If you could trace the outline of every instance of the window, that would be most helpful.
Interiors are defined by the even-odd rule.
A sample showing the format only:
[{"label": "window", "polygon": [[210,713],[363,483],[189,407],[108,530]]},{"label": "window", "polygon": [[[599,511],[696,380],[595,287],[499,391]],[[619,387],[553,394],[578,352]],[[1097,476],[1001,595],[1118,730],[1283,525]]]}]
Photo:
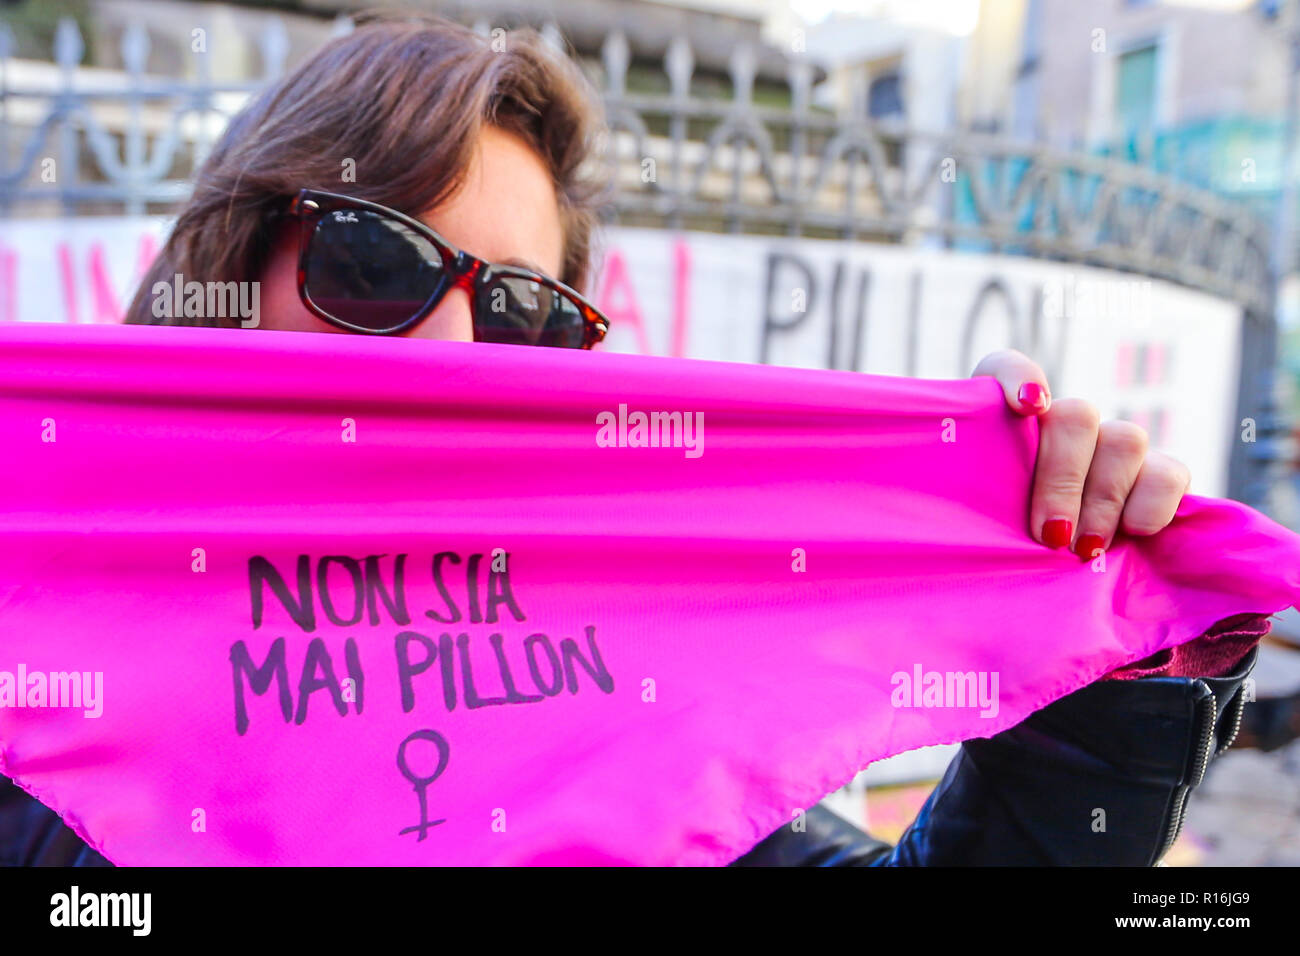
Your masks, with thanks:
[{"label": "window", "polygon": [[902,99],[901,79],[897,71],[878,76],[870,83],[867,106],[869,117],[875,119],[903,115],[904,111]]},{"label": "window", "polygon": [[1128,140],[1151,129],[1154,125],[1156,112],[1157,46],[1153,43],[1120,55],[1117,66],[1115,112],[1117,131],[1121,136]]}]

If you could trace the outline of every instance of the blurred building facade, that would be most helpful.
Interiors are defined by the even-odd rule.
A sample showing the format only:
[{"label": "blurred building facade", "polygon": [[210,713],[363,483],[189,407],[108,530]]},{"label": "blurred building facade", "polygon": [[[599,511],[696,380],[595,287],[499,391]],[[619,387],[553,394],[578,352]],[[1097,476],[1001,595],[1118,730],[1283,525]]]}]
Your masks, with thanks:
[{"label": "blurred building facade", "polygon": [[1283,181],[1284,114],[1289,63],[1289,27],[1281,0],[1216,0],[1212,2],[1134,2],[1130,0],[1005,0],[988,5],[973,36],[960,112],[965,123],[1066,149],[1083,149],[1140,163],[1186,182],[1252,203],[1259,212],[1271,216]]}]

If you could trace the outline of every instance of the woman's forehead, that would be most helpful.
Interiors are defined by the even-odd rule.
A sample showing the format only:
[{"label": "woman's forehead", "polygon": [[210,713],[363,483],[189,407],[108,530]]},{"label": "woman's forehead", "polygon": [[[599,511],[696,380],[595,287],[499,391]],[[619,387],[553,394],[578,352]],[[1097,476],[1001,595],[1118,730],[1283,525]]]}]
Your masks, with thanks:
[{"label": "woman's forehead", "polygon": [[457,247],[489,262],[522,264],[558,278],[563,270],[564,238],[557,197],[552,177],[543,159],[519,136],[488,124],[480,136],[461,188],[441,204],[423,212],[419,218]]}]

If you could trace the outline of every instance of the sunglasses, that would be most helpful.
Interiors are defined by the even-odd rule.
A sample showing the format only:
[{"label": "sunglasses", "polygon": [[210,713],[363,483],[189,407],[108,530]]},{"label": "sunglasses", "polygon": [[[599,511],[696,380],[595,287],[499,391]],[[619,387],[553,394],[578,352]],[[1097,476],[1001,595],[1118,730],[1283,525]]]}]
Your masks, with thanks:
[{"label": "sunglasses", "polygon": [[427,318],[452,288],[463,287],[471,299],[474,341],[588,349],[604,338],[609,320],[577,292],[562,283],[528,269],[489,263],[459,250],[422,223],[388,207],[333,193],[304,189],[293,199],[288,213],[301,221],[297,283],[302,304],[319,318],[346,331],[377,335],[396,335],[409,330]]}]

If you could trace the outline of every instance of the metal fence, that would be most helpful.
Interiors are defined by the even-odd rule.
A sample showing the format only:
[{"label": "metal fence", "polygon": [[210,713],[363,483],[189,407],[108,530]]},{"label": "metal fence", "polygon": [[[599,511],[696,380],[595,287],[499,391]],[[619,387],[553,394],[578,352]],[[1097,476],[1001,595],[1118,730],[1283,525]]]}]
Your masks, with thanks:
[{"label": "metal fence", "polygon": [[[1243,206],[1126,162],[968,132],[926,132],[895,123],[848,120],[811,107],[812,65],[793,55],[788,62],[789,107],[765,107],[754,103],[755,51],[738,45],[730,61],[731,99],[692,97],[693,52],[685,39],[670,43],[662,64],[670,90],[662,95],[628,91],[629,46],[622,33],[611,33],[604,42],[600,75],[617,163],[615,213],[622,221],[731,231],[833,236],[905,243],[928,235],[950,244],[1088,263],[1164,278],[1262,309],[1269,300],[1268,225]],[[207,56],[196,56],[197,79],[181,81],[151,77],[145,71],[150,39],[142,23],[125,29],[121,43],[122,70],[116,82],[89,86],[79,74],[85,46],[73,19],[60,22],[52,51],[57,77],[42,87],[11,82],[11,44],[0,25],[0,213],[54,199],[65,213],[118,210],[132,214],[184,200],[190,173],[243,98],[281,74],[289,47],[284,25],[272,17],[260,39],[265,76],[245,83],[213,83]],[[57,161],[56,182],[42,182],[43,161]],[[543,31],[558,43],[557,29]]]},{"label": "metal fence", "polygon": [[[1269,225],[1244,206],[1129,162],[1081,152],[1067,152],[968,131],[927,132],[896,123],[835,116],[812,105],[813,65],[794,55],[787,60],[788,105],[773,107],[755,102],[755,48],[739,43],[730,58],[731,98],[705,98],[692,94],[693,56],[689,42],[679,38],[668,45],[662,63],[668,92],[644,93],[629,88],[630,51],[625,36],[610,33],[591,72],[602,91],[612,136],[608,151],[617,187],[612,215],[621,223],[721,231],[868,239],[888,243],[931,242],[952,247],[1042,257],[1140,273],[1233,300],[1245,308],[1240,414],[1271,422],[1270,396],[1262,384],[1274,362],[1274,324]],[[85,81],[83,40],[74,20],[59,23],[45,82],[14,82],[11,40],[0,23],[0,215],[167,212],[188,195],[190,176],[228,119],[251,94],[282,74],[290,45],[283,22],[271,17],[259,40],[264,76],[244,83],[214,82],[207,57],[197,57],[195,78],[180,80],[146,74],[150,38],[143,24],[130,25],[121,36],[122,69]],[[1232,489],[1248,498],[1277,455],[1273,444],[1234,451]],[[550,24],[542,34],[562,47],[560,31]],[[51,161],[57,165],[58,177],[42,176]]]}]

